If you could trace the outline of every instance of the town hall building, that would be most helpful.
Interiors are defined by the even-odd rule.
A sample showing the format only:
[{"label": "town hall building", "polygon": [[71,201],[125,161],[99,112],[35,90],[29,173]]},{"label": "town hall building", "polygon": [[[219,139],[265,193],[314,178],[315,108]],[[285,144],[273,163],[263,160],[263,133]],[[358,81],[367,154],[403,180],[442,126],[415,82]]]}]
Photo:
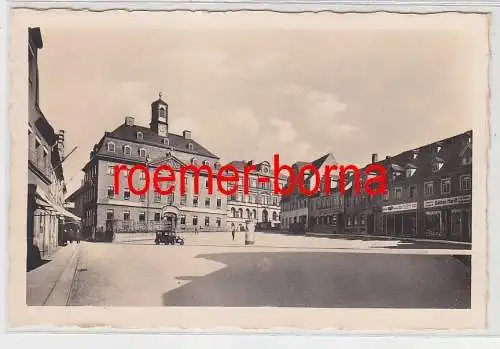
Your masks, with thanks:
[{"label": "town hall building", "polygon": [[[84,167],[84,183],[81,189],[83,197],[83,229],[89,238],[108,241],[122,233],[136,233],[154,231],[155,227],[162,224],[166,216],[176,223],[177,231],[221,231],[226,227],[227,196],[218,192],[216,174],[220,166],[219,157],[194,140],[190,131],[186,130],[180,135],[170,133],[168,129],[168,105],[160,95],[159,99],[151,103],[151,119],[149,127],[137,125],[133,117],[126,117],[124,122],[111,132],[106,132],[90,153],[90,160]],[[119,191],[115,193],[114,186],[114,165],[126,165],[129,170],[136,164],[148,167],[150,174],[149,190],[144,195],[135,195],[128,186],[127,171],[121,171]],[[175,191],[169,195],[162,195],[156,191],[152,182],[154,169],[166,164],[175,169]],[[195,194],[193,177],[189,172],[185,179],[186,191],[182,196],[180,190],[180,167],[188,165],[200,166],[205,165],[212,169],[212,184],[213,192],[209,193],[208,177],[205,171],[199,171],[199,192]],[[137,170],[133,175],[132,182],[136,190],[144,188],[145,174]]]}]

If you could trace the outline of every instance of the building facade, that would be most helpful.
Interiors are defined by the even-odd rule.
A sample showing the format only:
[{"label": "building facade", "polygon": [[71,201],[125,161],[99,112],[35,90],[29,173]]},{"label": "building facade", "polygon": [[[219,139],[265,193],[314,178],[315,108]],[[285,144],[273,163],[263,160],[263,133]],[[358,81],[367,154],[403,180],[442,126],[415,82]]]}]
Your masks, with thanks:
[{"label": "building facade", "polygon": [[[372,197],[353,195],[352,188],[346,192],[345,202],[346,226],[345,232],[349,234],[368,234],[398,237],[409,237],[466,242],[472,242],[471,220],[472,210],[472,131],[464,133],[389,157],[379,162],[375,153],[372,157],[372,162],[385,166],[387,178],[387,190],[384,195]],[[359,172],[364,173],[366,168]]]},{"label": "building facade", "polygon": [[[151,121],[149,127],[137,126],[133,117],[127,117],[124,123],[111,132],[106,132],[90,154],[90,160],[84,167],[84,182],[82,190],[84,211],[83,216],[83,228],[92,238],[109,240],[116,234],[124,232],[142,232],[153,231],[155,227],[164,223],[166,219],[175,220],[178,231],[211,231],[224,230],[226,226],[227,195],[219,194],[215,175],[220,167],[219,158],[193,139],[190,131],[184,131],[182,135],[168,133],[168,104],[160,98],[151,104]],[[118,192],[114,192],[114,169],[115,165],[126,165],[129,170],[135,165],[142,165],[148,168],[150,181],[149,190],[140,196],[132,193],[128,185],[127,171],[121,171]],[[152,183],[154,170],[163,165],[168,165],[175,170],[175,191],[169,195],[162,195],[156,191]],[[209,178],[206,171],[200,171],[198,195],[195,191],[194,182],[195,176],[191,173],[185,178],[186,194],[181,196],[180,189],[181,174],[180,167],[188,165],[200,166],[205,164],[213,171],[211,193]],[[146,184],[147,176],[139,171],[133,174],[131,180],[135,189],[142,189]]]},{"label": "building facade", "polygon": [[[228,164],[234,166],[239,172],[238,192],[228,197],[227,206],[227,229],[246,230],[248,221],[252,221],[256,223],[256,229],[263,230],[279,229],[281,216],[280,209],[281,195],[274,192],[274,173],[269,162],[265,161],[260,163],[255,164],[251,161],[242,160],[244,161],[233,161]],[[255,171],[250,172],[248,176],[249,194],[244,194],[244,168],[252,165],[255,165]],[[282,188],[286,183],[286,176],[279,175],[279,187]]]},{"label": "building facade", "polygon": [[[282,203],[281,207],[282,215],[282,219],[281,224],[284,230],[291,232],[302,233],[308,231],[313,227],[319,230],[330,228],[337,230],[337,222],[341,200],[343,200],[338,198],[338,194],[336,189],[338,176],[335,171],[330,172],[328,179],[325,176],[326,166],[338,165],[335,158],[330,152],[320,158],[315,160],[310,163],[306,162],[296,162],[292,167],[293,175],[295,179],[295,185],[289,194],[282,196]],[[299,190],[298,181],[301,181],[304,188],[312,189],[318,184],[320,189],[316,195],[307,196]],[[305,171],[301,173],[301,167],[311,165],[318,171],[319,177],[317,178],[309,171]],[[326,194],[324,189],[325,183],[325,179],[331,181],[330,188],[332,188],[330,193]],[[288,181],[287,187],[292,184]]]},{"label": "building facade", "polygon": [[28,186],[27,209],[27,258],[28,268],[35,265],[40,258],[45,258],[51,255],[58,245],[60,239],[59,228],[65,219],[78,219],[73,215],[63,208],[66,189],[62,164],[64,153],[64,131],[55,132],[53,128],[41,110],[39,104],[38,50],[43,47],[43,43],[40,28],[29,28],[29,41],[28,45],[29,57],[29,97],[28,134]]}]

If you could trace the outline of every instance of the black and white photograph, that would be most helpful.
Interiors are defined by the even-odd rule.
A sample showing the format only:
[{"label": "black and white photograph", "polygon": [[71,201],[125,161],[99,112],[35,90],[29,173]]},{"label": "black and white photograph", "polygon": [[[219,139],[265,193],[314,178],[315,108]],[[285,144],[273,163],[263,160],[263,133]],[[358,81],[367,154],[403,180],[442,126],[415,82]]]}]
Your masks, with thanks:
[{"label": "black and white photograph", "polygon": [[12,10],[10,75],[12,80],[10,119],[12,138],[10,253],[11,304],[18,324],[50,323],[54,325],[138,327],[170,326],[208,328],[218,325],[252,328],[290,327],[359,329],[482,328],[486,320],[486,177],[488,133],[488,19],[482,15],[453,13],[416,16],[385,13],[364,14],[243,12],[239,13],[178,12],[101,12]]}]

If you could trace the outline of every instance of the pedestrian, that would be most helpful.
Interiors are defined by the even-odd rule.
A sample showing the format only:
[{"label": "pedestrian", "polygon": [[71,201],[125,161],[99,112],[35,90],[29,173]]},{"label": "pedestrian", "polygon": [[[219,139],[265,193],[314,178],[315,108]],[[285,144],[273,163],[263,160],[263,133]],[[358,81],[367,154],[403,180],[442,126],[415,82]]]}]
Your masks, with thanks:
[{"label": "pedestrian", "polygon": [[80,230],[77,226],[76,231],[76,241],[78,245],[80,242],[81,237],[80,236]]},{"label": "pedestrian", "polygon": [[235,240],[235,236],[236,230],[233,226],[232,233],[232,240],[234,241]]},{"label": "pedestrian", "polygon": [[194,234],[195,233],[196,236],[198,233],[198,228],[196,225],[195,230]]}]

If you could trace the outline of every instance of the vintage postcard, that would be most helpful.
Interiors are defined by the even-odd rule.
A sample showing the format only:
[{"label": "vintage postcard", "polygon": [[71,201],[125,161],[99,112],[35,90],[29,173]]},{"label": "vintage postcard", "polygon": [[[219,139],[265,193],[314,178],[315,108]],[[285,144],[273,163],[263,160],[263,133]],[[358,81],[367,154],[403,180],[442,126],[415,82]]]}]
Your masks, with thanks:
[{"label": "vintage postcard", "polygon": [[455,13],[418,15],[386,13],[167,12],[85,11],[12,9],[11,16],[9,66],[11,155],[10,184],[10,324],[16,327],[40,325],[150,329],[214,329],[219,328],[333,330],[475,330],[486,328],[487,279],[487,180],[489,135],[488,112],[489,19],[487,15]]}]

